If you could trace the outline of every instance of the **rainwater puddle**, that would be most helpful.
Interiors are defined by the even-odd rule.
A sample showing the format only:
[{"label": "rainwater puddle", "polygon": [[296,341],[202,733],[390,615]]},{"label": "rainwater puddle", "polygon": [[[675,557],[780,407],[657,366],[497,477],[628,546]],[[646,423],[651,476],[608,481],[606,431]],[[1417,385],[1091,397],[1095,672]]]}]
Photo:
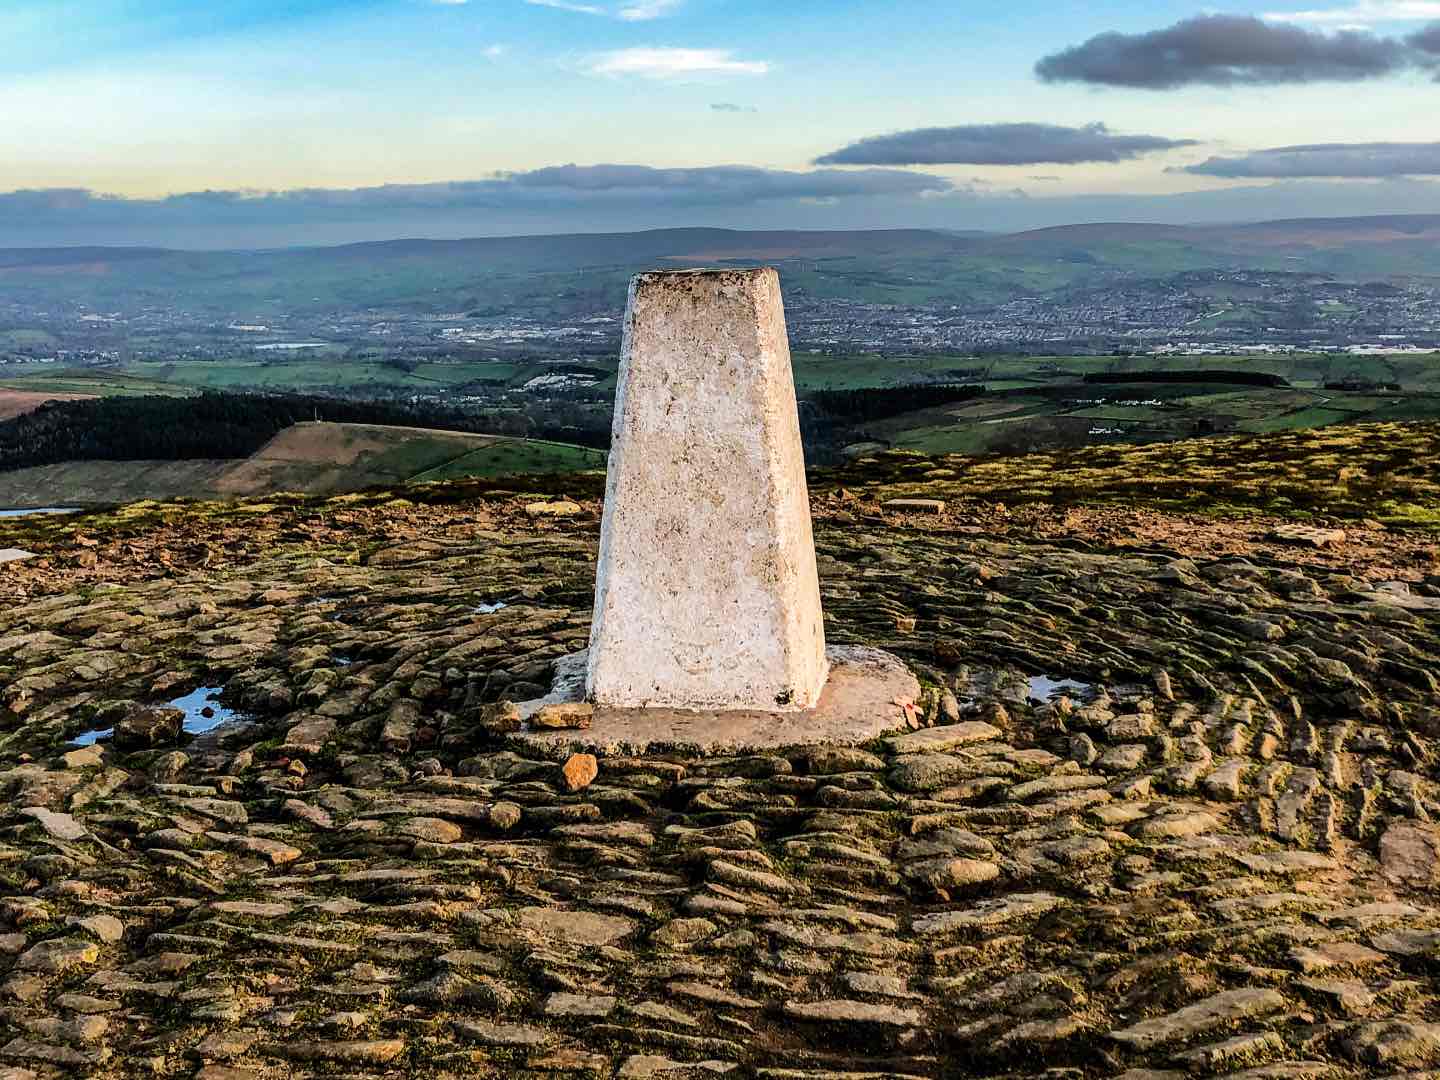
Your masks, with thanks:
[{"label": "rainwater puddle", "polygon": [[475,609],[476,612],[482,614],[493,614],[505,609],[509,606],[506,602],[500,601],[494,602],[487,602],[479,604]]},{"label": "rainwater puddle", "polygon": [[[224,723],[236,719],[240,714],[222,705],[219,696],[223,687],[202,687],[190,693],[155,707],[179,709],[185,714],[181,729],[186,733],[199,734],[210,731]],[[71,745],[83,747],[111,738],[113,734],[113,727],[88,730],[69,741]]]},{"label": "rainwater puddle", "polygon": [[1062,694],[1072,698],[1086,699],[1092,695],[1095,689],[1093,684],[1052,676],[1033,676],[1028,679],[1028,699],[1044,703]]},{"label": "rainwater puddle", "polygon": [[223,687],[202,687],[189,694],[165,703],[165,707],[181,709],[185,714],[183,729],[186,733],[197,734],[209,731],[223,723],[235,719],[238,713],[220,704],[219,696]]}]

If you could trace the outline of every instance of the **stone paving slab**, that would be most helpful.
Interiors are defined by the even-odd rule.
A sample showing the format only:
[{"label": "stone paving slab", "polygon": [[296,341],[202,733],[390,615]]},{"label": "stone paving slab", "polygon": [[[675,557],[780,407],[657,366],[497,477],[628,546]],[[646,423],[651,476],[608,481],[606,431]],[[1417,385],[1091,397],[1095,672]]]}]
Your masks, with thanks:
[{"label": "stone paving slab", "polygon": [[[817,535],[829,637],[898,655],[920,680],[915,730],[851,747],[794,747],[732,755],[599,753],[583,772],[486,728],[501,703],[543,697],[560,660],[585,645],[594,569],[593,521],[486,530],[459,505],[456,529],[412,539],[376,538],[361,558],[267,543],[205,565],[183,556],[189,536],[151,554],[168,575],[79,586],[63,579],[0,610],[0,1075],[20,1079],[81,1076],[277,1080],[301,1077],[995,1078],[1392,1077],[1440,1070],[1440,686],[1440,614],[1373,600],[1394,568],[1356,560],[1342,567],[1229,551],[1211,557],[954,533],[865,522],[822,524]],[[211,685],[241,718],[199,736],[152,724],[153,744],[69,746],[68,739]],[[1435,600],[1438,582],[1413,572],[1410,595]]]}]

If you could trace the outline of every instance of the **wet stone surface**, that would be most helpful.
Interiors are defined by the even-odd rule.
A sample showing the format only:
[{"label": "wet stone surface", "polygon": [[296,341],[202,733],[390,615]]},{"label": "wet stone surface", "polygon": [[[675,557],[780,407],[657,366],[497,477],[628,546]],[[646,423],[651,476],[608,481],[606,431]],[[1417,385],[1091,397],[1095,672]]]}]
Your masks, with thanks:
[{"label": "wet stone surface", "polygon": [[[409,538],[375,532],[367,549],[279,542],[156,578],[140,573],[77,590],[36,577],[0,614],[0,786],[0,1077],[717,1077],[1425,1077],[1440,1069],[1440,805],[1435,754],[1440,730],[1440,616],[1421,603],[1435,591],[1422,567],[1398,586],[1394,551],[1339,566],[1259,549],[1216,554],[1008,536],[832,508],[816,524],[829,636],[904,655],[925,687],[912,729],[858,748],[804,748],[710,760],[673,755],[572,762],[510,744],[499,702],[528,700],[587,635],[596,539],[590,511],[537,525],[483,511]],[[202,685],[255,722],[135,748],[66,742],[136,703],[167,701]],[[1075,685],[1041,695],[1036,675]]]}]

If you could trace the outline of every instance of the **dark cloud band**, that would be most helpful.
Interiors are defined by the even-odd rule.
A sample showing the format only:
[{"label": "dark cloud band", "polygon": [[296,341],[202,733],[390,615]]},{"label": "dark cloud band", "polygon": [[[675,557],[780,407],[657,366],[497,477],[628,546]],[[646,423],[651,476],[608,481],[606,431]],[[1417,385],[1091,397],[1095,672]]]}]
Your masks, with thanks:
[{"label": "dark cloud band", "polygon": [[911,197],[952,192],[955,186],[945,178],[899,169],[783,171],[741,166],[671,169],[629,165],[566,165],[503,175],[484,180],[346,189],[301,189],[279,192],[199,191],[152,199],[130,199],[71,188],[0,192],[0,224],[31,225],[42,219],[79,224],[228,224],[358,220],[380,214],[454,210],[547,211],[646,205],[737,207],[784,200],[832,200],[873,197]]},{"label": "dark cloud band", "polygon": [[1187,19],[1163,29],[1140,34],[1106,33],[1038,61],[1035,72],[1042,80],[1161,90],[1193,85],[1228,86],[1367,80],[1398,72],[1417,62],[1413,47],[1405,42],[1351,29],[1332,34],[1246,16],[1206,15]]},{"label": "dark cloud band", "polygon": [[1155,152],[1196,145],[1193,140],[1179,140],[1147,135],[1125,135],[1114,133],[1102,122],[1075,128],[1033,123],[1013,123],[917,129],[863,139],[817,159],[816,165],[1009,165],[1117,163]]},{"label": "dark cloud band", "polygon": [[1317,144],[1274,148],[1234,157],[1215,157],[1182,170],[1193,174],[1229,178],[1369,178],[1440,175],[1440,143],[1371,143],[1367,144]]}]

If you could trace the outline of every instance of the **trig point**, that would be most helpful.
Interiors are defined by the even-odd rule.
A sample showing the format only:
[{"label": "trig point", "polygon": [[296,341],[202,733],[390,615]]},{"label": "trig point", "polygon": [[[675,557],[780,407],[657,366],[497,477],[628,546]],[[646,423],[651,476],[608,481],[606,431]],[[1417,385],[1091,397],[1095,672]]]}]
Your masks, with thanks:
[{"label": "trig point", "polygon": [[626,317],[589,650],[559,661],[553,694],[520,707],[523,716],[534,716],[543,706],[588,699],[595,708],[587,731],[530,730],[520,737],[558,748],[584,745],[607,752],[641,752],[658,746],[721,752],[812,743],[860,743],[903,724],[903,706],[918,694],[918,683],[898,659],[875,649],[826,647],[796,399],[778,275],[772,268],[647,273],[632,280]]},{"label": "trig point", "polygon": [[778,276],[773,269],[648,273],[632,280],[626,317],[602,531],[586,691],[598,706],[786,710],[811,708],[820,697],[828,672],[807,487],[790,357]]}]

